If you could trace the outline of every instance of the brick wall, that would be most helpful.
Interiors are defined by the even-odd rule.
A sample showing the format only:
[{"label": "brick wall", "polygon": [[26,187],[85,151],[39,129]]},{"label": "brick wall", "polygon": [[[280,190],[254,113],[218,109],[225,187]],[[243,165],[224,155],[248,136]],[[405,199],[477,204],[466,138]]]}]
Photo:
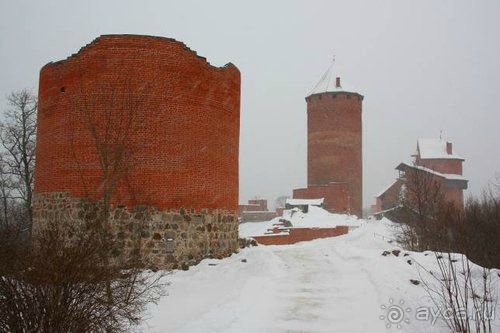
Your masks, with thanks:
[{"label": "brick wall", "polygon": [[313,199],[324,198],[324,206],[323,208],[333,213],[349,213],[349,189],[347,183],[332,183],[327,185],[311,186],[307,188],[293,189],[293,199]]},{"label": "brick wall", "polygon": [[453,174],[462,175],[463,172],[462,167],[463,161],[459,159],[421,159],[417,158],[416,163],[417,165],[422,166],[441,173],[448,174]]},{"label": "brick wall", "polygon": [[455,206],[459,208],[463,208],[464,206],[463,190],[462,189],[446,187],[444,189],[444,196],[446,201],[454,203]]},{"label": "brick wall", "polygon": [[262,211],[262,207],[260,205],[252,204],[240,204],[238,207],[238,215],[241,216],[243,212],[248,211]]},{"label": "brick wall", "polygon": [[[224,256],[237,249],[238,169],[240,106],[240,73],[234,65],[230,64],[220,68],[213,66],[182,43],[169,38],[129,35],[106,35],[98,38],[67,59],[45,65],[40,72],[38,126],[36,157],[34,211],[34,232],[41,230],[48,220],[64,217],[61,222],[78,223],[79,215],[85,215],[81,200],[95,202],[103,199],[111,180],[117,183],[112,185],[110,225],[114,234],[129,251],[138,250],[144,253],[156,267],[172,268],[198,261],[207,256]],[[140,235],[140,249],[134,248],[126,244],[134,244]],[[103,171],[108,171],[111,176],[105,177]],[[137,226],[145,228],[137,233]]]},{"label": "brick wall", "polygon": [[267,205],[267,200],[265,199],[251,199],[253,200],[248,200],[248,204],[257,205],[258,205],[262,208],[259,210],[266,211],[268,210]]},{"label": "brick wall", "polygon": [[[407,169],[405,172],[405,178],[408,186],[418,186],[410,184],[423,184],[421,191],[426,191],[426,189],[433,189],[436,187],[440,189],[440,193],[445,201],[453,203],[458,208],[463,208],[464,203],[463,194],[463,189],[467,189],[467,184],[462,181],[446,179],[442,177],[419,170]],[[412,194],[412,191],[407,191],[407,204],[413,207],[417,207],[418,199],[415,194]],[[421,177],[422,180],[411,180],[415,177]]]},{"label": "brick wall", "polygon": [[289,234],[280,235],[280,234],[269,236],[256,236],[252,237],[260,244],[265,245],[277,245],[294,244],[298,242],[305,241],[309,241],[314,239],[334,237],[349,233],[348,232],[348,226],[339,226],[334,228],[294,228],[290,229]]},{"label": "brick wall", "polygon": [[[213,66],[182,43],[168,38],[128,35],[106,35],[98,38],[74,55],[65,60],[45,65],[40,72],[38,134],[36,152],[35,193],[65,192],[74,197],[101,198],[104,186],[100,158],[95,144],[107,143],[110,151],[125,154],[123,173],[119,180],[112,202],[130,207],[137,205],[150,205],[162,209],[184,207],[188,209],[225,209],[235,213],[238,208],[238,172],[240,101],[240,73],[232,63],[220,68]],[[92,123],[96,130],[94,134],[91,130]]]},{"label": "brick wall", "polygon": [[362,210],[362,96],[356,93],[338,92],[327,92],[306,97],[308,120],[308,186],[325,185],[331,182],[347,182],[349,191],[351,212],[361,217]]},{"label": "brick wall", "polygon": [[402,179],[398,179],[382,194],[376,198],[377,202],[377,212],[382,210],[386,210],[394,207],[400,204],[400,194],[403,183]]}]

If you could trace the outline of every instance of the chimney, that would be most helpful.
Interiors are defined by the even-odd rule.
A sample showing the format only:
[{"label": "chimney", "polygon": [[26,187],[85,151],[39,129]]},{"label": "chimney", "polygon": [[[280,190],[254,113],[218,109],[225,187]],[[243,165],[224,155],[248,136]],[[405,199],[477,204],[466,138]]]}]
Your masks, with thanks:
[{"label": "chimney", "polygon": [[452,143],[450,142],[446,142],[446,148],[447,154],[451,155],[452,153]]},{"label": "chimney", "polygon": [[340,77],[336,77],[336,86],[335,84],[336,88],[341,88],[340,79]]}]

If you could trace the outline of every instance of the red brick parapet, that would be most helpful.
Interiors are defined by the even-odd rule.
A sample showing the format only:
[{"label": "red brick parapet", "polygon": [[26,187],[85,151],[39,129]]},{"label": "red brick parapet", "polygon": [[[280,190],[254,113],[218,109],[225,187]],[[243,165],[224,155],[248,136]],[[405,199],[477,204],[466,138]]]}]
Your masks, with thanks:
[{"label": "red brick parapet", "polygon": [[316,239],[334,237],[342,235],[347,234],[349,227],[347,226],[338,226],[333,228],[290,228],[288,234],[285,233],[281,234],[279,233],[270,235],[262,236],[256,236],[252,237],[260,244],[265,245],[277,245],[294,244],[298,242],[304,241],[308,241]]}]

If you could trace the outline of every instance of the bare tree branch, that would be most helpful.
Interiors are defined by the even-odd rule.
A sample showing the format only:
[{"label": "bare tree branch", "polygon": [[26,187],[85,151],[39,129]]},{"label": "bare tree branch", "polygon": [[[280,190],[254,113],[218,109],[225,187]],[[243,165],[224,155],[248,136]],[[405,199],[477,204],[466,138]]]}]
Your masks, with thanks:
[{"label": "bare tree branch", "polygon": [[0,144],[4,148],[5,152],[2,159],[3,167],[1,168],[2,176],[5,180],[9,179],[10,192],[20,194],[9,197],[20,198],[23,202],[28,219],[27,218],[28,227],[31,227],[32,221],[32,196],[34,176],[35,156],[35,147],[37,126],[36,122],[37,108],[37,97],[28,90],[24,90],[13,92],[7,97],[9,107],[5,113],[5,120],[0,125]]}]

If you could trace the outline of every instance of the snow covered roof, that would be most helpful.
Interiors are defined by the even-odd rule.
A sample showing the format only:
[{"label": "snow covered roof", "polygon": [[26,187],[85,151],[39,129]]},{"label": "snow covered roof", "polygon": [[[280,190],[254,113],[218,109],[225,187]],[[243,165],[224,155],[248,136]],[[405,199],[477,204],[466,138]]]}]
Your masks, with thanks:
[{"label": "snow covered roof", "polygon": [[292,205],[293,206],[304,205],[319,206],[323,205],[324,201],[324,198],[319,198],[321,199],[286,199],[286,204]]},{"label": "snow covered roof", "polygon": [[344,81],[343,80],[341,84],[340,81],[338,86],[335,82],[328,82],[321,84],[313,89],[310,93],[309,95],[325,93],[326,92],[346,92],[359,94],[359,93],[356,88],[352,85]]},{"label": "snow covered roof", "polygon": [[459,159],[463,160],[463,158],[452,151],[448,154],[447,145],[452,143],[442,139],[431,138],[426,139],[418,139],[417,144],[417,153],[421,159]]},{"label": "snow covered roof", "polygon": [[340,75],[334,73],[333,66],[335,61],[334,58],[332,62],[326,71],[310,92],[309,95],[319,94],[329,92],[346,92],[353,93],[361,95],[354,87],[344,81],[341,82]]},{"label": "snow covered roof", "polygon": [[421,166],[412,165],[405,163],[400,163],[396,169],[400,169],[403,167],[408,167],[424,171],[430,173],[439,177],[442,177],[451,180],[460,180],[467,181],[467,180],[464,176],[455,174],[447,174],[441,173],[431,169]]}]

